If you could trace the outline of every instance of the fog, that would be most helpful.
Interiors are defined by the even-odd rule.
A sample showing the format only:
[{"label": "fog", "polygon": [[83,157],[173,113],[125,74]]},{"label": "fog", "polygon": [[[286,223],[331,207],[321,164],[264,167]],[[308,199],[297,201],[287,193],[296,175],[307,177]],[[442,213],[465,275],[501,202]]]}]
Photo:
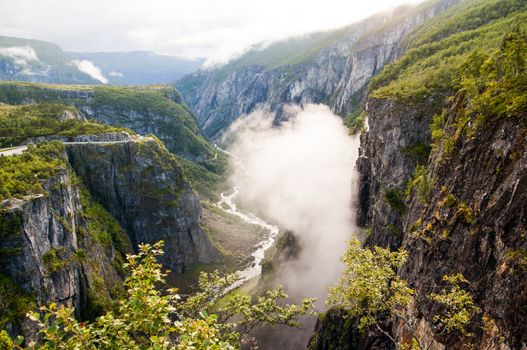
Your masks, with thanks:
[{"label": "fog", "polygon": [[72,60],[72,64],[77,67],[80,71],[85,73],[104,84],[108,84],[108,79],[104,76],[100,68],[96,66],[93,62],[86,60]]},{"label": "fog", "polygon": [[273,41],[311,32],[338,28],[403,3],[422,1],[418,0],[372,0],[365,2],[342,0],[328,0],[324,2],[293,0],[286,1],[274,0],[261,1],[257,0],[205,0],[185,1],[163,0],[144,1],[112,0],[73,1],[69,0],[18,0],[14,1],[2,1],[2,16],[0,20],[0,34],[4,35],[52,41],[68,51],[118,51],[147,50],[189,58],[207,58],[209,62],[225,62],[244,51],[253,44],[258,42]]},{"label": "fog", "polygon": [[335,283],[342,268],[338,258],[344,251],[346,242],[355,230],[352,197],[356,181],[355,167],[359,138],[350,136],[340,117],[333,114],[327,106],[310,104],[304,107],[290,106],[287,114],[293,116],[278,127],[273,127],[274,114],[258,110],[234,123],[227,134],[232,143],[228,148],[238,161],[231,179],[240,189],[240,199],[263,213],[283,229],[291,230],[301,238],[302,250],[299,259],[287,265],[281,271],[278,279],[293,298],[313,296],[319,298],[319,307],[323,306],[327,295],[327,287]]}]

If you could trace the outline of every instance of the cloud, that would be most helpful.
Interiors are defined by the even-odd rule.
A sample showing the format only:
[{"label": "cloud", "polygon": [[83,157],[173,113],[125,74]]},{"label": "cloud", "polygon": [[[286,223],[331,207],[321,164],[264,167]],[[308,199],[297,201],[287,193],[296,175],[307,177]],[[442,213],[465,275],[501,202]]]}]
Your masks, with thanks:
[{"label": "cloud", "polygon": [[112,71],[108,73],[109,76],[116,77],[124,77],[124,74],[120,72],[114,71]]},{"label": "cloud", "polygon": [[370,0],[366,2],[343,0],[326,0],[322,7],[319,2],[296,0],[269,0],[264,3],[256,0],[203,0],[189,1],[155,0],[147,2],[137,2],[131,7],[128,0],[94,0],[84,4],[77,1],[61,0],[26,0],[22,1],[8,1],[2,4],[2,20],[0,24],[0,32],[7,35],[33,38],[55,42],[70,51],[110,51],[147,50],[190,58],[205,57],[213,61],[223,61],[257,42],[274,40],[303,33],[340,27],[366,17],[374,13],[412,0]]},{"label": "cloud", "polygon": [[98,67],[92,62],[88,60],[74,60],[73,59],[72,64],[78,68],[78,70],[89,75],[93,78],[103,83],[103,84],[107,84],[108,83],[108,79],[104,76],[99,67]]},{"label": "cloud", "polygon": [[13,59],[16,64],[21,65],[27,65],[30,63],[27,61],[39,61],[38,57],[34,49],[28,46],[13,46],[11,47],[6,47],[0,48],[0,55],[10,57]]},{"label": "cloud", "polygon": [[254,210],[258,211],[279,224],[280,228],[291,230],[300,237],[303,248],[300,258],[280,271],[279,281],[285,284],[288,293],[294,297],[317,296],[323,305],[327,293],[327,287],[335,283],[342,268],[338,259],[346,247],[345,243],[356,229],[354,222],[353,195],[356,183],[355,161],[358,155],[358,138],[350,136],[340,117],[333,114],[326,105],[311,105],[303,107],[290,106],[288,113],[292,118],[277,128],[272,126],[274,115],[263,111],[257,111],[235,122],[229,132],[232,143],[229,150],[243,166],[235,166],[232,181],[240,187],[240,201]]}]

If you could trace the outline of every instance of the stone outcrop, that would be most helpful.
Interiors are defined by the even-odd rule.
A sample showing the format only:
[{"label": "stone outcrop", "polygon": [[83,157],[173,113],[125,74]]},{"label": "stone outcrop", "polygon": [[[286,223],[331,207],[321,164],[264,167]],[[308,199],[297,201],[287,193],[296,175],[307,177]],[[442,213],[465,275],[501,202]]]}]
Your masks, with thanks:
[{"label": "stone outcrop", "polygon": [[[75,307],[77,316],[83,319],[92,318],[106,308],[122,286],[124,254],[133,252],[139,243],[153,243],[164,239],[163,265],[177,272],[183,272],[188,264],[218,262],[221,258],[200,225],[201,217],[200,200],[186,181],[176,158],[156,138],[132,136],[122,133],[105,135],[78,137],[72,142],[64,142],[63,166],[56,175],[49,177],[43,184],[44,194],[29,196],[22,199],[7,199],[0,204],[0,278],[9,280],[20,289],[21,293],[34,301],[27,311],[51,302],[55,302]],[[35,326],[21,314],[11,316],[6,328],[12,335],[23,334],[28,339],[35,338]],[[4,300],[2,305],[11,305]]]},{"label": "stone outcrop", "polygon": [[[85,318],[105,301],[110,299],[112,292],[121,285],[123,277],[119,265],[123,260],[115,261],[116,255],[129,252],[129,245],[120,247],[123,251],[117,251],[115,247],[102,244],[87,233],[87,222],[84,213],[79,186],[75,184],[74,175],[64,168],[58,176],[49,179],[44,185],[46,195],[39,195],[5,201],[0,204],[0,222],[2,226],[2,234],[0,259],[2,264],[1,273],[5,275],[21,288],[22,292],[35,298],[36,305],[43,305],[53,301],[75,307],[77,316]],[[35,326],[23,316],[7,325],[7,329],[13,334],[23,334],[30,339],[34,338]]]},{"label": "stone outcrop", "polygon": [[206,263],[218,261],[219,255],[200,226],[201,212],[200,199],[186,182],[181,169],[176,158],[172,155],[156,140],[151,137],[130,142],[101,144],[93,143],[66,144],[69,161],[72,167],[96,200],[102,204],[119,222],[126,231],[135,245],[142,243],[154,243],[160,240],[165,240],[165,254],[162,258],[163,263],[172,270],[182,272],[187,264],[199,262]]}]

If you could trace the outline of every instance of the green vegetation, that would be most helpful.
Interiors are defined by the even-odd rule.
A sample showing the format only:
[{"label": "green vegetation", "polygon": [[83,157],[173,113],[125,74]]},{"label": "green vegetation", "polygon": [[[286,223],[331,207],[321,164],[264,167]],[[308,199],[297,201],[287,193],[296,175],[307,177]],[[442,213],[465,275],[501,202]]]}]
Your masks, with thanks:
[{"label": "green vegetation", "polygon": [[[0,310],[3,310],[0,314],[0,329],[3,329],[7,323],[12,323],[24,316],[28,312],[32,310],[36,307],[36,301],[34,297],[23,292],[20,287],[13,282],[10,278],[0,273]],[[3,349],[2,344],[0,339],[0,349]]]},{"label": "green vegetation", "polygon": [[386,98],[398,100],[407,103],[419,103],[432,96],[437,96],[435,100],[438,108],[442,106],[441,96],[448,96],[460,89],[460,77],[462,73],[463,62],[477,49],[486,52],[491,52],[499,48],[503,37],[512,29],[516,28],[520,31],[524,30],[527,22],[527,3],[522,0],[469,0],[446,11],[417,29],[407,37],[407,44],[411,47],[402,58],[386,67],[382,72],[372,79],[370,87],[371,96],[375,98]]},{"label": "green vegetation", "polygon": [[264,48],[258,45],[234,61],[219,69],[220,74],[224,74],[250,66],[258,66],[263,67],[267,70],[271,70],[286,66],[297,65],[307,61],[312,58],[322,50],[330,45],[354,29],[357,25],[353,25],[336,30],[324,32],[319,32],[299,37],[295,37],[274,43]]},{"label": "green vegetation", "polygon": [[53,248],[44,253],[42,257],[45,266],[50,273],[58,272],[59,271],[68,265],[66,255],[66,251],[64,247],[58,248]]},{"label": "green vegetation", "polygon": [[449,285],[449,290],[443,290],[439,293],[430,293],[428,296],[429,299],[443,305],[444,311],[434,317],[434,321],[440,324],[444,332],[457,331],[464,335],[469,335],[466,329],[475,313],[480,312],[480,309],[476,306],[470,293],[464,290],[460,287],[460,283],[468,284],[469,282],[465,279],[463,275],[458,273],[454,275],[447,275],[443,276],[443,281]]},{"label": "green vegetation", "polygon": [[128,237],[114,217],[101,205],[93,200],[90,194],[85,188],[81,187],[80,194],[82,209],[82,215],[86,223],[87,233],[99,243],[106,247],[113,246],[119,252],[123,254],[132,250]]},{"label": "green vegetation", "polygon": [[[36,79],[47,80],[52,80],[59,83],[82,83],[95,84],[100,82],[87,74],[79,71],[75,66],[71,64],[71,59],[60,47],[55,44],[38,40],[27,39],[11,37],[0,36],[0,47],[11,47],[15,46],[30,47],[35,51],[38,60],[29,60],[30,68],[31,72],[37,74],[27,74],[23,72],[14,76],[17,80],[32,80]],[[13,57],[5,56],[0,55],[0,60],[5,60],[13,62]],[[14,79],[12,76],[3,77],[0,73],[0,78]]]},{"label": "green vegetation", "polygon": [[21,155],[7,156],[0,156],[0,201],[11,198],[21,198],[30,195],[46,194],[43,185],[44,181],[57,174],[65,169],[65,165],[63,157],[64,147],[62,143],[58,142],[51,142],[47,143],[42,143],[36,146],[29,146],[27,151]]},{"label": "green vegetation", "polygon": [[195,120],[189,109],[181,104],[181,97],[174,87],[167,85],[129,86],[86,86],[60,85],[14,82],[0,82],[0,102],[16,105],[24,103],[28,100],[45,103],[63,104],[83,110],[88,109],[93,110],[93,117],[110,125],[128,128],[143,134],[153,132],[165,142],[170,151],[181,156],[191,159],[207,160],[215,156],[215,147],[199,135]]},{"label": "green vegetation", "polygon": [[405,192],[406,200],[410,200],[413,193],[416,192],[419,203],[424,204],[429,204],[431,191],[434,185],[434,181],[428,178],[426,166],[424,165],[417,165],[415,169],[412,177],[408,181]]},{"label": "green vegetation", "polygon": [[119,113],[133,111],[146,115],[169,116],[178,122],[183,124],[193,132],[196,133],[197,129],[194,119],[184,107],[170,98],[174,93],[180,101],[179,93],[174,88],[167,85],[150,85],[148,86],[118,87],[114,86],[99,86],[93,87],[93,100],[90,104],[91,108],[98,109],[110,106]]},{"label": "green vegetation", "polygon": [[390,206],[392,208],[398,212],[401,213],[404,211],[405,207],[404,199],[402,191],[398,189],[392,188],[390,189],[386,189],[384,192],[384,198],[386,201]]},{"label": "green vegetation", "polygon": [[473,224],[475,217],[474,219],[474,214],[472,210],[467,203],[463,202],[458,205],[458,207],[457,214],[461,216],[465,222],[466,223],[470,225]]},{"label": "green vegetation", "polygon": [[405,154],[415,157],[420,164],[426,164],[427,161],[431,151],[432,147],[421,142],[418,142],[418,143],[412,146],[402,149],[402,153]]},{"label": "green vegetation", "polygon": [[378,315],[384,313],[402,313],[407,305],[411,302],[413,291],[404,280],[397,276],[396,271],[406,260],[408,254],[401,250],[394,252],[378,247],[372,250],[361,248],[359,240],[351,240],[341,261],[346,265],[338,285],[330,289],[328,300],[329,305],[342,307],[349,311],[350,315],[359,319],[359,330],[364,332],[370,327],[378,324]]},{"label": "green vegetation", "polygon": [[73,136],[109,132],[123,131],[123,128],[115,127],[90,121],[85,121],[77,119],[66,119],[69,117],[73,117],[79,113],[74,107],[70,107],[62,104],[52,103],[41,103],[43,104],[16,106],[0,104],[0,147],[5,147],[19,144],[23,141],[33,137],[56,135],[69,137]]},{"label": "green vegetation", "polygon": [[344,123],[347,128],[349,129],[351,134],[355,134],[364,130],[365,126],[365,122],[367,117],[367,113],[363,110],[359,110],[354,113],[351,114],[344,119]]},{"label": "green vegetation", "polygon": [[[222,276],[218,273],[202,274],[200,281],[200,291],[184,300],[172,289],[164,289],[166,273],[157,261],[157,257],[163,254],[161,241],[154,245],[139,245],[139,254],[128,256],[128,262],[124,265],[130,272],[124,283],[126,294],[121,298],[117,309],[97,318],[94,322],[78,322],[74,317],[72,308],[54,304],[41,308],[41,312],[33,312],[28,315],[39,326],[41,339],[40,349],[190,349],[214,350],[239,349],[244,335],[259,324],[298,326],[298,318],[308,313],[313,306],[313,299],[305,299],[301,305],[290,305],[282,306],[281,302],[286,296],[280,288],[267,293],[253,301],[250,296],[239,293],[226,294],[227,289],[236,279],[236,275]],[[0,336],[0,348],[13,344],[3,332]],[[23,339],[17,338],[15,349],[24,349],[21,345]],[[37,345],[28,343],[28,349],[34,349]]]},{"label": "green vegetation", "polygon": [[[420,338],[416,332],[418,326],[413,318],[409,317],[407,310],[414,301],[415,291],[409,287],[407,282],[398,275],[397,271],[404,263],[408,254],[402,249],[392,252],[381,247],[367,248],[362,248],[358,240],[352,240],[342,258],[345,267],[337,286],[330,289],[328,301],[330,305],[345,309],[349,316],[358,320],[358,327],[361,332],[367,332],[373,327],[391,340],[397,349],[429,349],[431,344],[425,344],[425,340]],[[442,311],[434,316],[434,320],[438,325],[438,334],[454,332],[467,336],[471,335],[466,330],[473,318],[480,310],[475,304],[470,293],[462,289],[459,284],[469,282],[460,274],[445,275],[442,280],[449,285],[438,293],[428,293],[428,299],[441,305]],[[404,330],[407,335],[400,343],[391,335],[391,331],[384,322],[387,317],[392,319],[394,323],[404,325]]]},{"label": "green vegetation", "polygon": [[224,187],[225,178],[224,176],[210,170],[198,163],[184,159],[180,159],[180,164],[188,181],[194,190],[196,190],[202,199],[218,200],[218,194],[222,184]]}]

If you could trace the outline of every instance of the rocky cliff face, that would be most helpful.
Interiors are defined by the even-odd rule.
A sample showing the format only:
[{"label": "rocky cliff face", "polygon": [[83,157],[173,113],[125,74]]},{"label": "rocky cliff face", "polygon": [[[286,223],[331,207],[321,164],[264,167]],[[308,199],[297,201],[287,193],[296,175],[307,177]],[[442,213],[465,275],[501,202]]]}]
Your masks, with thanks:
[{"label": "rocky cliff face", "polygon": [[167,151],[159,142],[152,138],[145,138],[128,142],[101,144],[94,143],[66,145],[69,161],[71,165],[96,200],[102,204],[119,222],[126,231],[135,245],[142,243],[154,243],[160,240],[165,240],[163,263],[172,270],[182,272],[187,264],[199,262],[206,263],[219,261],[219,255],[200,226],[201,212],[200,200],[187,183],[176,158]]},{"label": "rocky cliff face", "polygon": [[[481,310],[479,319],[493,319],[497,327],[491,332],[485,331],[475,324],[470,331],[474,333],[474,338],[462,337],[458,334],[437,335],[432,320],[432,313],[442,311],[421,297],[414,312],[415,316],[424,320],[419,331],[435,338],[434,349],[453,349],[462,348],[461,343],[474,343],[479,349],[504,347],[514,349],[524,348],[527,344],[525,329],[527,314],[525,290],[527,286],[526,254],[527,240],[525,236],[527,225],[527,209],[525,205],[527,184],[527,152],[525,123],[527,115],[518,115],[500,120],[490,120],[472,136],[462,136],[456,140],[453,151],[448,151],[439,147],[433,152],[429,162],[427,175],[432,185],[428,202],[421,201],[415,195],[410,203],[403,218],[404,231],[408,233],[402,241],[403,248],[409,252],[409,258],[401,273],[415,288],[417,295],[423,296],[442,286],[441,276],[462,273],[470,282],[469,289]],[[464,99],[458,98],[450,105],[446,121],[448,137],[455,139],[453,124],[465,107]],[[400,332],[402,327],[397,327],[396,332]]]},{"label": "rocky cliff face", "polygon": [[[359,203],[357,217],[357,221],[360,226],[369,226],[371,234],[367,238],[367,242],[397,248],[401,245],[402,233],[401,213],[405,186],[408,180],[412,175],[417,164],[426,162],[428,157],[427,148],[431,141],[430,136],[429,123],[436,110],[425,103],[418,107],[385,100],[369,99],[365,105],[368,116],[369,132],[361,134],[361,143],[357,165],[360,174],[359,187]],[[396,198],[392,201],[387,200],[388,193],[393,193]]]},{"label": "rocky cliff face", "polygon": [[[416,290],[418,297],[416,307],[412,311],[416,319],[420,320],[418,333],[421,337],[434,340],[432,349],[460,349],[463,343],[477,344],[476,348],[498,348],[500,343],[504,348],[519,349],[526,345],[524,329],[526,315],[525,302],[526,272],[525,267],[525,230],[527,226],[525,219],[525,191],[520,190],[527,187],[525,129],[517,126],[525,124],[525,115],[490,121],[472,137],[460,137],[455,143],[453,155],[449,156],[440,148],[432,152],[426,173],[430,186],[425,198],[413,197],[406,208],[397,210],[387,202],[382,189],[395,188],[402,191],[418,161],[406,152],[407,147],[429,139],[427,123],[432,113],[424,106],[413,108],[414,114],[392,102],[374,100],[369,102],[370,131],[362,139],[362,158],[358,161],[362,176],[361,183],[362,206],[360,210],[362,222],[373,227],[366,244],[404,248],[409,254],[409,259],[400,273]],[[464,338],[459,334],[437,335],[432,316],[441,310],[424,296],[443,286],[442,276],[461,273],[470,281],[470,290],[482,312],[479,316],[479,323],[484,317],[496,321],[496,327],[492,333],[484,332],[481,327],[472,325],[473,338]],[[454,130],[451,126],[465,107],[463,99],[458,98],[450,105],[446,120],[448,137],[455,139]],[[393,330],[399,337],[403,337],[404,327],[396,323]]]},{"label": "rocky cliff face", "polygon": [[130,129],[142,135],[153,134],[160,138],[171,152],[187,159],[203,162],[214,157],[215,153],[214,147],[207,142],[198,132],[195,119],[189,109],[182,104],[181,96],[175,88],[167,85],[158,85],[139,87],[116,87],[94,86],[76,87],[4,82],[0,84],[0,102],[17,105],[46,102],[57,102],[76,107],[80,112],[79,118],[85,118],[97,121],[104,124],[119,126]]},{"label": "rocky cliff face", "polygon": [[2,310],[0,321],[12,335],[22,334],[29,339],[34,339],[35,326],[25,318],[25,313],[39,306],[54,302],[73,306],[81,319],[92,318],[108,307],[122,285],[124,254],[131,253],[138,244],[165,241],[163,265],[177,272],[182,272],[188,264],[218,262],[221,258],[200,225],[201,217],[200,201],[185,179],[176,157],[168,152],[158,140],[150,137],[132,137],[124,132],[76,137],[64,143],[60,172],[44,180],[42,194],[27,196],[21,199],[9,199],[0,203],[0,290]]},{"label": "rocky cliff face", "polygon": [[365,87],[370,78],[386,64],[399,56],[405,49],[402,40],[404,35],[420,24],[458,2],[458,0],[441,0],[416,8],[402,8],[390,14],[377,15],[335,33],[326,45],[311,57],[291,64],[284,64],[272,68],[256,64],[241,65],[236,61],[218,70],[200,71],[178,81],[176,85],[183,95],[185,101],[195,113],[198,123],[206,135],[215,138],[238,117],[261,108],[277,113],[277,118],[287,117],[283,114],[283,107],[290,103],[302,104],[313,103],[326,103],[338,114],[345,116],[360,107],[365,91]]},{"label": "rocky cliff face", "polygon": [[[34,300],[33,307],[51,302],[59,302],[76,308],[77,317],[90,317],[109,301],[113,292],[119,288],[123,277],[121,273],[122,253],[128,252],[130,247],[125,240],[122,245],[104,244],[88,231],[91,220],[86,218],[86,205],[91,201],[88,194],[81,195],[81,190],[75,179],[75,175],[65,168],[55,177],[49,179],[44,185],[46,195],[38,195],[1,202],[0,219],[2,226],[2,238],[0,246],[1,273],[21,288],[21,293]],[[11,334],[23,334],[30,339],[34,337],[34,326],[22,315],[11,314],[7,327]],[[10,301],[4,300],[7,306]]]}]

